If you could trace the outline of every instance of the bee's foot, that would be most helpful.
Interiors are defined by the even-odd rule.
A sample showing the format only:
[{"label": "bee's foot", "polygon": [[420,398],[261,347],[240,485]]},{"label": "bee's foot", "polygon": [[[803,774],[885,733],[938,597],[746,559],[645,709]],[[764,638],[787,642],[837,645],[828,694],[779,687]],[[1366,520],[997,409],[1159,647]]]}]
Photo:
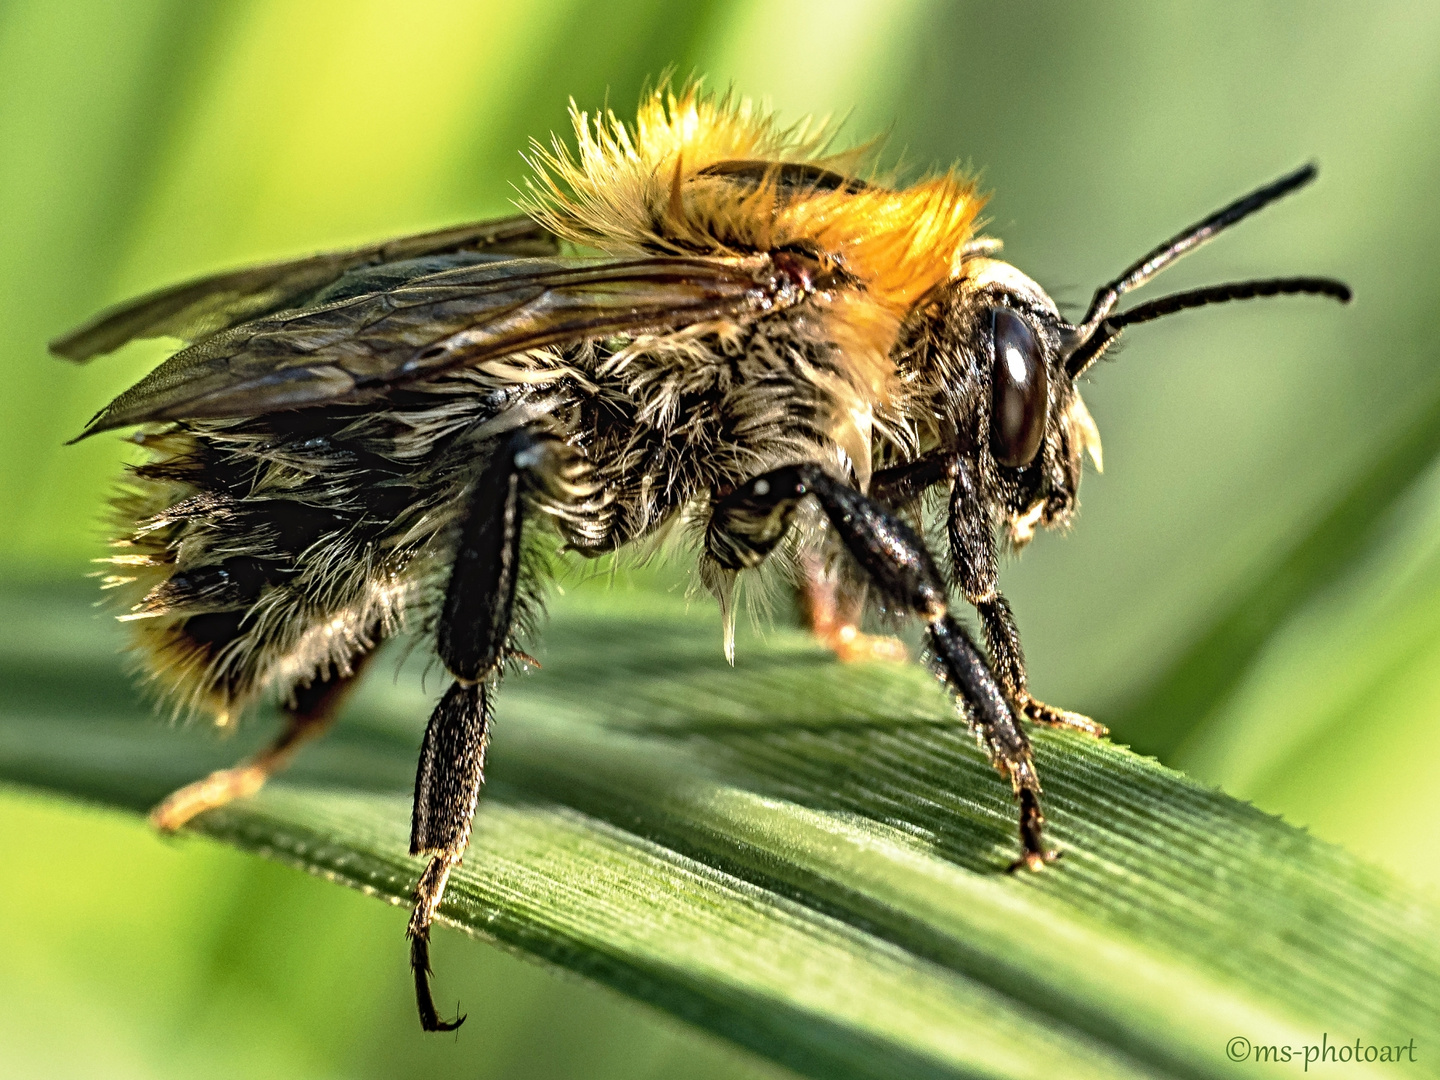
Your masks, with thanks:
[{"label": "bee's foot", "polygon": [[1017,778],[1016,794],[1019,805],[1019,833],[1022,852],[1021,857],[1007,867],[1007,873],[1013,873],[1023,868],[1035,872],[1061,857],[1061,851],[1050,849],[1044,840],[1043,834],[1045,819],[1041,809],[1038,784],[1032,775]]},{"label": "bee's foot", "polygon": [[1021,712],[1026,718],[1035,723],[1051,727],[1073,730],[1097,738],[1108,736],[1109,728],[1081,714],[1053,707],[1031,697],[1026,697],[1021,703]]},{"label": "bee's foot", "polygon": [[444,1020],[439,1017],[430,983],[431,973],[428,946],[428,927],[417,933],[411,931],[411,963],[416,995],[418,1013],[422,1029],[427,1032],[445,1032],[457,1030],[466,1020],[466,1015],[457,1013],[455,1020]]},{"label": "bee's foot", "polygon": [[507,649],[505,654],[507,660],[518,665],[523,669],[542,670],[542,665],[536,658],[525,652],[518,649]]},{"label": "bee's foot", "polygon": [[208,776],[175,791],[153,809],[149,815],[149,822],[162,832],[173,833],[200,814],[257,792],[268,779],[269,770],[253,763],[214,772]]},{"label": "bee's foot", "polygon": [[1023,868],[1032,871],[1038,871],[1048,864],[1056,861],[1061,858],[1062,852],[1055,850],[1043,851],[1028,851],[1009,865],[1006,869],[1006,873],[1014,873]]},{"label": "bee's foot", "polygon": [[904,662],[909,659],[908,649],[900,639],[890,636],[866,634],[852,624],[846,624],[817,630],[817,636],[824,645],[832,650],[842,663],[874,661]]}]

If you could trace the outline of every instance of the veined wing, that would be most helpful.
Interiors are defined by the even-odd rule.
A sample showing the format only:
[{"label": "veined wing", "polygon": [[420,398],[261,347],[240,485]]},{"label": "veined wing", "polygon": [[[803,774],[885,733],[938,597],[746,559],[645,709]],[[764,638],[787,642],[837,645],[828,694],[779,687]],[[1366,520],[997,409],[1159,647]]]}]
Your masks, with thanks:
[{"label": "veined wing", "polygon": [[123,394],[92,421],[82,436],[137,423],[179,419],[238,417],[323,404],[375,400],[390,388],[459,367],[535,348],[611,336],[656,333],[702,323],[754,317],[800,300],[815,287],[811,263],[786,253],[782,256],[510,259],[478,263],[415,278],[390,289],[362,294],[307,310],[286,312],[236,326],[180,351]]},{"label": "veined wing", "polygon": [[106,310],[78,328],[53,340],[48,347],[54,355],[81,362],[114,350],[134,339],[168,336],[194,342],[241,323],[288,309],[312,306],[317,296],[347,276],[367,268],[447,255],[482,254],[526,257],[554,255],[559,243],[550,232],[526,216],[517,216],[469,224],[388,240],[381,243],[230,271],[169,287]]}]

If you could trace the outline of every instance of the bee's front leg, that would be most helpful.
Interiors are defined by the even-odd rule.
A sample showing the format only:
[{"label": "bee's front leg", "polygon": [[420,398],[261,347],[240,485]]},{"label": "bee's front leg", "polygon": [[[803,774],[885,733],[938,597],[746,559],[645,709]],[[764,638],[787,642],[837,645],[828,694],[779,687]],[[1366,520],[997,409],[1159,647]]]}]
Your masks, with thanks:
[{"label": "bee's front leg", "polygon": [[981,494],[975,462],[960,457],[953,468],[953,482],[948,519],[948,528],[954,577],[958,588],[980,616],[993,670],[1020,712],[1033,722],[1075,730],[1097,737],[1105,736],[1109,729],[1081,714],[1055,708],[1032,697],[1028,692],[1027,677],[1019,633],[1011,609],[998,587],[998,563],[995,539],[995,526],[988,503]]},{"label": "bee's front leg", "polygon": [[980,736],[995,768],[1010,782],[1018,802],[1022,855],[1009,867],[1037,869],[1058,856],[1044,844],[1039,782],[1029,744],[1012,711],[1008,694],[965,631],[949,614],[945,583],[919,535],[892,512],[810,464],[780,468],[748,482],[717,505],[706,537],[711,555],[717,558],[739,551],[752,552],[752,566],[779,541],[800,498],[815,497],[853,558],[890,605],[915,613],[925,621],[935,672],[965,705],[969,721]]}]

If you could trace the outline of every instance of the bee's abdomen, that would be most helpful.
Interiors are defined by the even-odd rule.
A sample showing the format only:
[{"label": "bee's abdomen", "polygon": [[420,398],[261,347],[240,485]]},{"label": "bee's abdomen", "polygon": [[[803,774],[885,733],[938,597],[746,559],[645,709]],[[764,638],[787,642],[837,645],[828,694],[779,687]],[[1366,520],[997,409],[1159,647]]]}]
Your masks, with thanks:
[{"label": "bee's abdomen", "polygon": [[[280,420],[173,430],[151,440],[157,459],[134,470],[136,486],[117,503],[123,526],[110,585],[120,588],[140,667],[178,712],[211,712],[224,721],[264,694],[288,701],[310,684],[350,673],[365,654],[397,629],[424,582],[411,565],[436,530],[407,528],[407,511],[428,509],[406,482],[405,469],[387,461],[376,466],[362,454],[337,450],[340,441],[316,436],[308,430],[288,432]],[[413,533],[409,545],[396,535]]]},{"label": "bee's abdomen", "polygon": [[139,610],[159,614],[174,612],[230,612],[253,604],[267,585],[279,584],[293,576],[293,572],[274,560],[264,560],[248,556],[228,558],[221,562],[176,572],[146,595],[139,606]]}]

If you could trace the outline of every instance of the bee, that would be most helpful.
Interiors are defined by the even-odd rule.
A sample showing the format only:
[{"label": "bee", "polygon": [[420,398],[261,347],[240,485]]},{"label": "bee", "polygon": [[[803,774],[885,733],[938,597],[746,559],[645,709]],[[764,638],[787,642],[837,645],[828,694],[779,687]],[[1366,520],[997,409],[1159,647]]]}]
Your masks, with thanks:
[{"label": "bee", "polygon": [[[859,154],[832,152],[824,126],[783,128],[749,102],[688,85],[648,95],[634,124],[572,110],[577,146],[533,144],[520,215],[204,278],[114,308],[51,344],[55,354],[80,362],[139,338],[170,336],[189,343],[95,416],[80,438],[133,425],[147,456],[113,506],[118,527],[108,576],[147,678],[180,713],[208,713],[225,726],[264,696],[283,705],[284,729],[258,756],[177,790],[151,813],[163,831],[258,788],[329,724],[380,642],[407,628],[430,642],[452,681],[430,716],[419,757],[409,851],[426,857],[407,930],[421,1026],[446,1031],[430,990],[429,927],[471,834],[501,676],[524,661],[556,549],[595,556],[639,545],[677,521],[690,523],[699,579],[725,610],[728,654],[738,576],[769,562],[794,581],[814,631],[845,658],[886,654],[887,642],[859,632],[866,607],[920,619],[930,663],[1016,799],[1021,868],[1038,869],[1058,856],[1045,841],[1040,782],[1022,720],[1102,736],[1103,726],[1031,696],[1015,618],[998,587],[998,551],[1071,521],[1086,451],[1100,464],[1100,439],[1076,384],[1127,327],[1203,305],[1292,293],[1350,299],[1346,285],[1321,276],[1250,280],[1197,289],[1117,310],[1120,299],[1217,234],[1315,178],[1307,165],[1240,199],[1159,246],[1098,291],[1083,318],[1070,323],[1038,283],[996,257],[1001,244],[976,233],[983,198],[954,170],[905,185],[862,174]],[[945,557],[928,551],[922,517],[926,497],[945,502]],[[984,652],[950,609],[952,590],[976,611]]]}]

